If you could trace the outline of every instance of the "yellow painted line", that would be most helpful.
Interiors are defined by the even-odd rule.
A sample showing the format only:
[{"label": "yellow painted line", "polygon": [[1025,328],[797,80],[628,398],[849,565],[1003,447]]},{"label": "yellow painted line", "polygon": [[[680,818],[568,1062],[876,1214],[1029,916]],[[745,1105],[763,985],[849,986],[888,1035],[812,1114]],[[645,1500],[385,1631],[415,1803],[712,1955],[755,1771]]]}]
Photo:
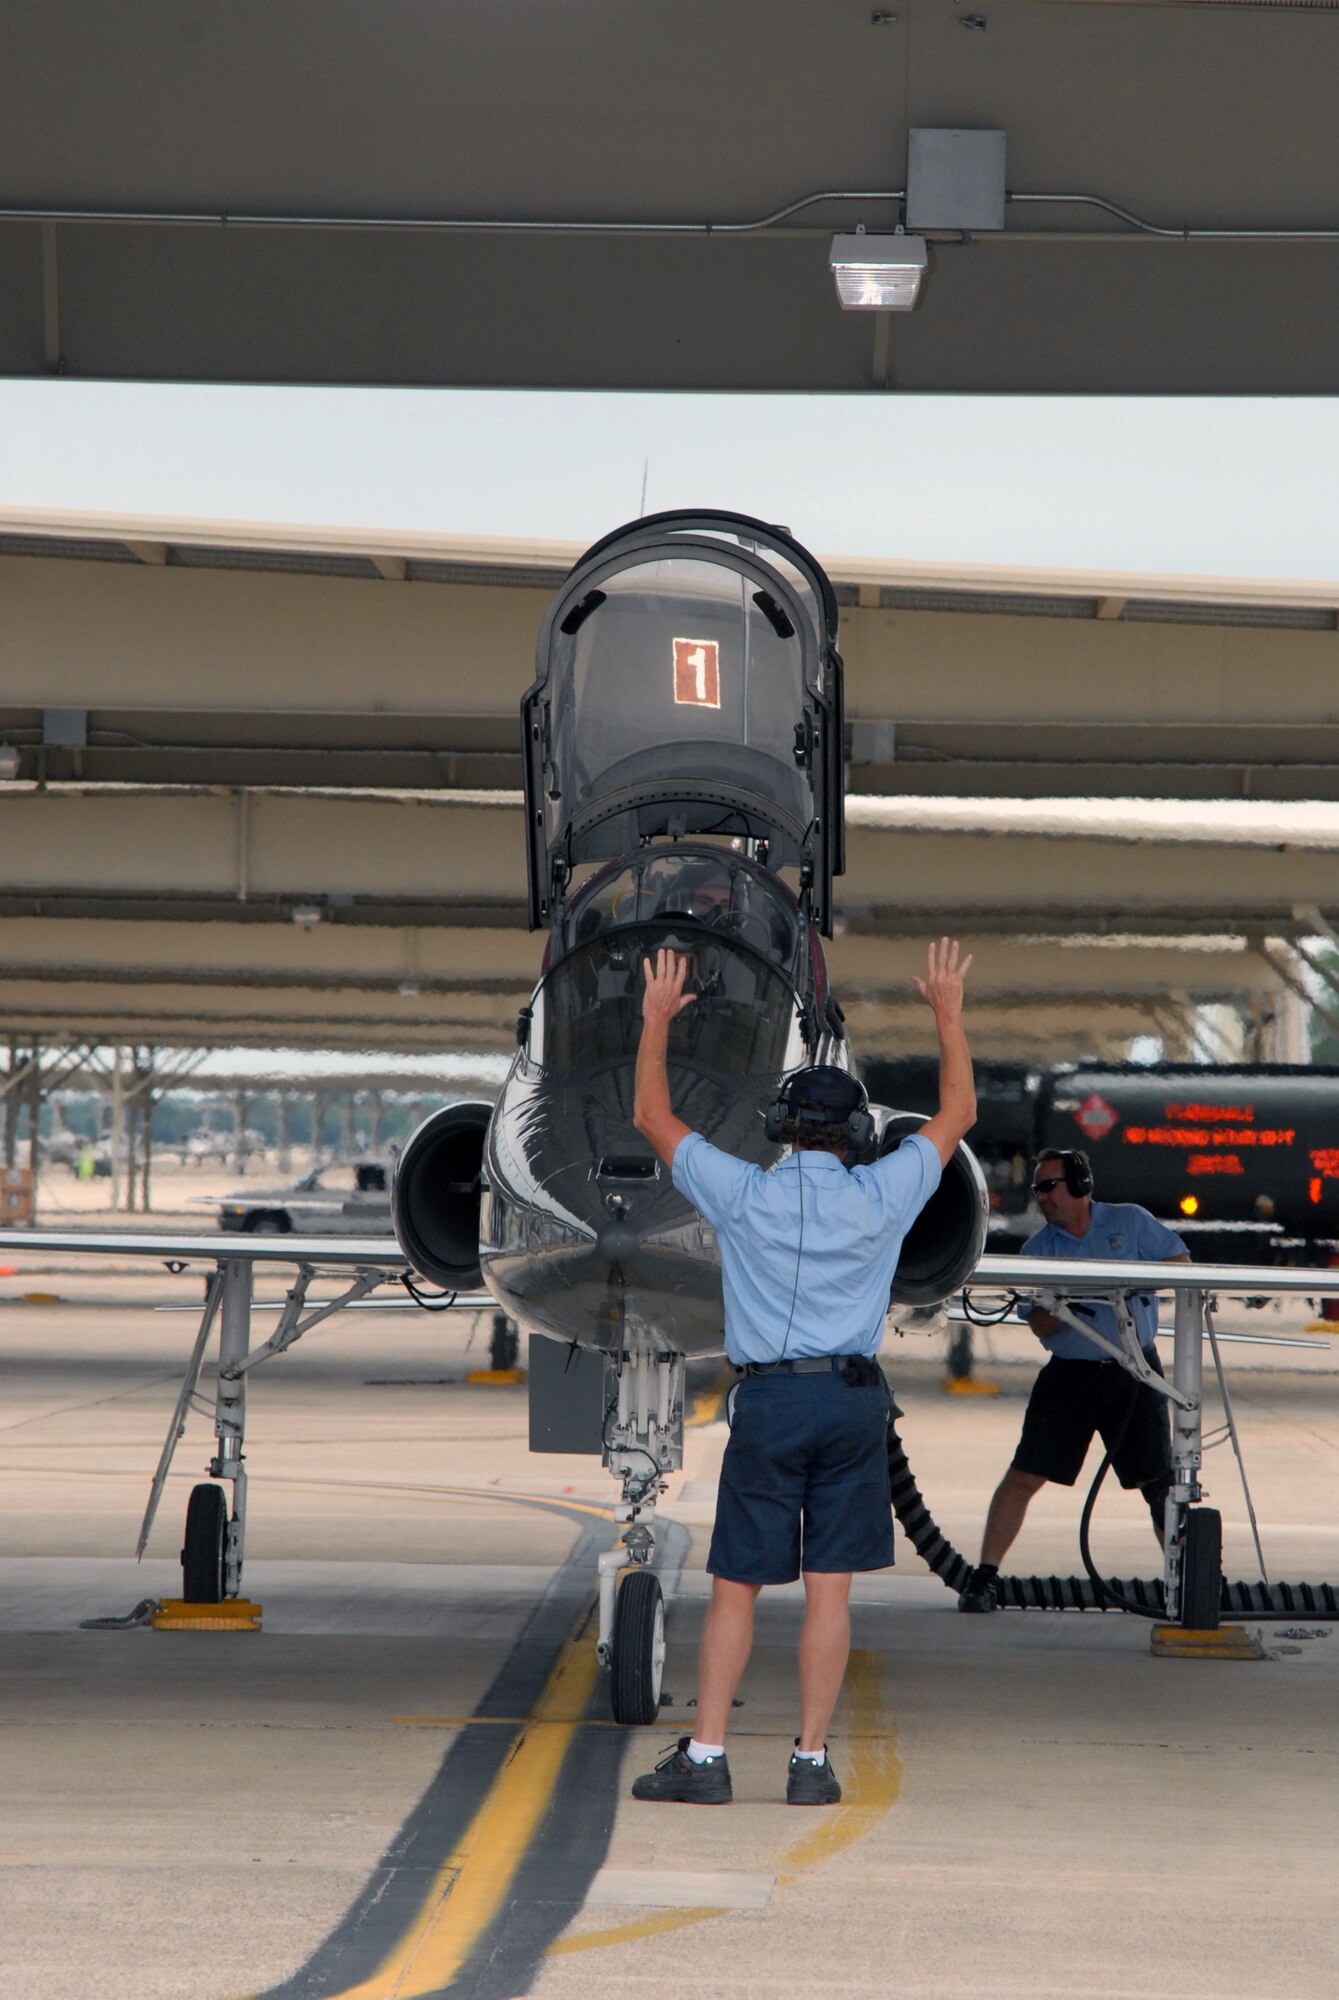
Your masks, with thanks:
[{"label": "yellow painted line", "polygon": [[[394,1715],[389,1719],[395,1726],[454,1728],[481,1726],[488,1727],[502,1726],[514,1728],[526,1727],[531,1719],[523,1717],[497,1717],[472,1714],[438,1716]],[[775,1741],[775,1732],[769,1729],[748,1730],[737,1727],[731,1727],[730,1738],[732,1742],[742,1738]],[[586,1716],[578,1726],[582,1728],[617,1729],[626,1732],[629,1726],[617,1723],[608,1718]],[[886,1732],[869,1732],[863,1737],[845,1729],[840,1737],[843,1744],[863,1740],[880,1743],[885,1740]],[[659,1727],[653,1726],[657,1735],[663,1734],[669,1723]]]},{"label": "yellow painted line", "polygon": [[[402,1726],[459,1728],[479,1726],[520,1728],[540,1726],[525,1717],[464,1716],[392,1716],[392,1725]],[[585,1717],[574,1727],[619,1729],[627,1727],[608,1718]]]},{"label": "yellow painted line", "polygon": [[594,1650],[587,1641],[569,1640],[564,1646],[533,1713],[510,1747],[505,1763],[462,1838],[439,1869],[416,1920],[371,1978],[345,1990],[332,2000],[416,2000],[449,1984],[498,1912],[551,1799],[571,1740],[582,1720],[598,1672]]},{"label": "yellow painted line", "polygon": [[[868,1834],[884,1818],[898,1798],[904,1769],[896,1754],[896,1728],[885,1700],[880,1655],[864,1650],[852,1652],[843,1691],[845,1708],[854,1727],[841,1733],[842,1744],[860,1744],[845,1780],[842,1805],[829,1809],[806,1809],[806,1815],[822,1820],[782,1856],[778,1883],[789,1886],[805,1870],[838,1854]],[[733,1912],[705,1907],[662,1912],[613,1929],[587,1932],[562,1938],[547,1946],[546,1957],[618,1945],[702,1923]],[[765,1733],[733,1731],[732,1735]]]},{"label": "yellow painted line", "polygon": [[843,1779],[843,1800],[839,1806],[823,1813],[822,1822],[783,1855],[778,1865],[780,1884],[787,1884],[805,1869],[832,1858],[868,1834],[887,1815],[899,1794],[904,1769],[897,1755],[896,1726],[884,1700],[881,1655],[870,1651],[852,1652],[845,1687],[849,1709],[859,1734],[852,1739],[860,1743],[848,1776]]},{"label": "yellow painted line", "polygon": [[586,1950],[602,1948],[680,1929],[726,1914],[723,1908],[705,1907],[666,1911],[610,1929],[579,1934],[555,1941],[546,1948],[546,1956],[558,1956]]}]

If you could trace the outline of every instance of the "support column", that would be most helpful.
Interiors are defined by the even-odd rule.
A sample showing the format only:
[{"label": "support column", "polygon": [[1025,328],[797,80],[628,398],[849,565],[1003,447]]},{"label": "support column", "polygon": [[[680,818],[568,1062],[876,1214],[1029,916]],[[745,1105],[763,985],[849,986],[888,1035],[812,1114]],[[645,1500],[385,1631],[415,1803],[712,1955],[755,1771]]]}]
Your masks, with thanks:
[{"label": "support column", "polygon": [[31,1198],[30,1221],[37,1221],[40,1178],[40,1134],[43,1094],[43,1084],[39,1046],[35,1042],[32,1049],[32,1067],[28,1082],[28,1095],[30,1130],[30,1148]]},{"label": "support column", "polygon": [[122,1066],[123,1051],[119,1044],[113,1047],[112,1053],[110,1150],[111,1154],[111,1206],[114,1211],[122,1207],[122,1175],[124,1152],[124,1108]]},{"label": "support column", "polygon": [[16,1102],[14,1078],[18,1063],[17,1043],[14,1035],[8,1037],[8,1064],[3,1105],[4,1114],[3,1163],[7,1169],[16,1165],[18,1109]]},{"label": "support column", "polygon": [[[142,1095],[142,1149],[140,1204],[142,1212],[148,1214],[151,1206],[151,1167],[154,1132],[154,1117],[156,1093],[153,1083],[149,1081],[145,1085]],[[152,1048],[147,1054],[151,1075],[156,1053]]]}]

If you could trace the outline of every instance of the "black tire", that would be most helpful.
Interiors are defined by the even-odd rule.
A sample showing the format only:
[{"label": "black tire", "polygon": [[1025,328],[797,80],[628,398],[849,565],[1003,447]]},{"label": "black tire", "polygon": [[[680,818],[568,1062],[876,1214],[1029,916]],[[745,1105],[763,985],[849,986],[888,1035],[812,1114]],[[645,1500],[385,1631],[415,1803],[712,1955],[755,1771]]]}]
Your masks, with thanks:
[{"label": "black tire", "polygon": [[1180,1625],[1191,1630],[1213,1630],[1219,1627],[1223,1584],[1221,1564],[1221,1514],[1216,1510],[1196,1505],[1186,1511],[1181,1573]]},{"label": "black tire", "polygon": [[181,1551],[184,1600],[190,1603],[216,1603],[224,1600],[226,1544],[228,1521],[226,1498],[222,1486],[203,1482],[192,1489],[187,1508],[184,1544]]},{"label": "black tire", "polygon": [[622,1725],[645,1726],[658,1719],[665,1648],[663,1594],[657,1576],[639,1565],[628,1570],[617,1595],[612,1643],[611,1702],[613,1719]]},{"label": "black tire", "polygon": [[253,1212],[244,1219],[242,1226],[242,1233],[271,1236],[291,1233],[291,1224],[287,1216],[280,1213],[262,1212]]},{"label": "black tire", "polygon": [[499,1372],[512,1370],[517,1367],[519,1354],[519,1334],[507,1315],[496,1313],[493,1317],[490,1345],[490,1368]]}]

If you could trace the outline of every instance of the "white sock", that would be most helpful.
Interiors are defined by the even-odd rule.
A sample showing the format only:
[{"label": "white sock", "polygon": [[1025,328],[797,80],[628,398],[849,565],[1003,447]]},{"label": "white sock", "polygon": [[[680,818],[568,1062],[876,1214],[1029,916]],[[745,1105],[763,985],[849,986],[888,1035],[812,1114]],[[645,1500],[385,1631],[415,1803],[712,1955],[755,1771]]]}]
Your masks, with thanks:
[{"label": "white sock", "polygon": [[793,1754],[795,1758],[810,1761],[817,1765],[823,1764],[827,1756],[826,1745],[819,1751],[806,1751],[797,1747]]},{"label": "white sock", "polygon": [[700,1742],[695,1738],[691,1738],[686,1747],[686,1755],[692,1763],[699,1764],[724,1754],[724,1744],[713,1745]]}]

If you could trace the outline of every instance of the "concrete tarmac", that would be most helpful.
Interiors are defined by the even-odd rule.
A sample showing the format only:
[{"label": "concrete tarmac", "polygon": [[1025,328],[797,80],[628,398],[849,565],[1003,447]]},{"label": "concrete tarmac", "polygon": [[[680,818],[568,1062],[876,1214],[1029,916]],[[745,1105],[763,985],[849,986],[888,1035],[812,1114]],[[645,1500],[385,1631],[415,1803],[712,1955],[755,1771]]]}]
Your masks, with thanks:
[{"label": "concrete tarmac", "polygon": [[[594,1460],[528,1455],[524,1390],[464,1383],[487,1358],[487,1318],[385,1311],[343,1315],[250,1378],[248,1593],[265,1606],[260,1634],[79,1630],[80,1621],[180,1591],[177,1557],[186,1499],[213,1446],[209,1419],[192,1415],[144,1564],[133,1562],[134,1539],[195,1320],[155,1306],[199,1303],[200,1279],[131,1260],[113,1274],[68,1261],[0,1278],[0,1712],[6,1737],[0,1990],[17,2000],[337,2000],[638,1994],[983,1996],[1329,2000],[1339,1986],[1331,1910],[1339,1834],[1335,1728],[1339,1636],[1315,1624],[1263,1628],[1268,1658],[1250,1663],[1152,1658],[1147,1624],[1121,1615],[1015,1614],[968,1620],[899,1539],[898,1569],[857,1581],[852,1664],[831,1745],[847,1794],[841,1807],[801,1813],[781,1803],[795,1719],[793,1651],[803,1604],[799,1586],[765,1593],[730,1752],[736,1803],[724,1810],[639,1805],[627,1788],[692,1721],[693,1656],[709,1585],[703,1567],[724,1432],[705,1368],[685,1465],[662,1510],[670,1586],[668,1704],[657,1728],[616,1730],[591,1661],[589,1602],[613,1487]],[[1339,1351],[1227,1347],[1224,1351],[1271,1575],[1339,1578]],[[972,1554],[991,1487],[1011,1454],[1036,1359],[1030,1335],[1005,1329],[977,1342],[998,1397],[942,1395],[943,1330],[887,1340],[909,1454],[932,1514]],[[1094,1459],[1075,1493],[1047,1489],[1033,1506],[1013,1567],[1075,1571],[1077,1511]],[[1103,1491],[1093,1538],[1104,1571],[1154,1575],[1158,1558],[1141,1501]],[[1205,1481],[1226,1517],[1228,1574],[1256,1574],[1235,1465],[1226,1448],[1212,1455]],[[1234,1328],[1301,1335],[1301,1307],[1223,1316]]]}]

